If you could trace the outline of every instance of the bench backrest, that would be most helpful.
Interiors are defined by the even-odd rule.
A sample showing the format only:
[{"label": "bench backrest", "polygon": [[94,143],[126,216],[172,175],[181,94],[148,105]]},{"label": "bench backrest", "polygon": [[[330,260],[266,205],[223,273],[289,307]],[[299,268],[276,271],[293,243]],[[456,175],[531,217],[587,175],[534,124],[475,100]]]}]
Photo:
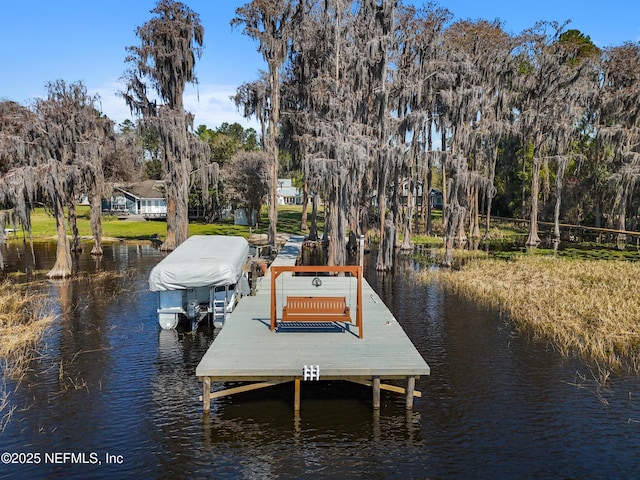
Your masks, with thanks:
[{"label": "bench backrest", "polygon": [[320,313],[324,312],[329,313],[344,313],[346,309],[346,297],[339,297],[293,296],[287,296],[287,309],[289,312],[302,313]]}]

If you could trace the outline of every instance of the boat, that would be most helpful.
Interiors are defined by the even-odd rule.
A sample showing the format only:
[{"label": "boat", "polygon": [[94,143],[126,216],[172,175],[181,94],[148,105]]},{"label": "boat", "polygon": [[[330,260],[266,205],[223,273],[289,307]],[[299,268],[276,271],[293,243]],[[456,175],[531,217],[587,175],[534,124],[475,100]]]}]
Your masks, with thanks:
[{"label": "boat", "polygon": [[190,237],[162,260],[151,271],[149,277],[149,291],[158,292],[159,301],[157,311],[159,324],[164,329],[175,329],[183,318],[190,320],[192,328],[196,328],[201,321],[207,318],[211,320],[216,328],[221,328],[241,297],[250,293],[245,267],[249,256],[249,244],[245,238],[237,236],[195,235]]}]

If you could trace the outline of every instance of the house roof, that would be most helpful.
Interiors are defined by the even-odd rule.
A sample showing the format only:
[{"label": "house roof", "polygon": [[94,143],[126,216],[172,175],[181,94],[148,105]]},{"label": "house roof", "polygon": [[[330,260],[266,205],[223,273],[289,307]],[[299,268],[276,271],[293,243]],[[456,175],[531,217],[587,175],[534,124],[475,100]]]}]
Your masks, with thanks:
[{"label": "house roof", "polygon": [[146,180],[135,184],[124,186],[116,187],[121,191],[139,199],[164,199],[164,182],[156,180]]},{"label": "house roof", "polygon": [[284,187],[280,189],[279,188],[278,194],[283,197],[294,197],[301,196],[301,194],[296,187]]},{"label": "house roof", "polygon": [[288,178],[289,179],[284,179],[280,178],[282,179],[278,179],[278,185],[279,185],[277,194],[282,197],[298,197],[302,196],[302,194],[297,187],[292,186],[292,179]]}]

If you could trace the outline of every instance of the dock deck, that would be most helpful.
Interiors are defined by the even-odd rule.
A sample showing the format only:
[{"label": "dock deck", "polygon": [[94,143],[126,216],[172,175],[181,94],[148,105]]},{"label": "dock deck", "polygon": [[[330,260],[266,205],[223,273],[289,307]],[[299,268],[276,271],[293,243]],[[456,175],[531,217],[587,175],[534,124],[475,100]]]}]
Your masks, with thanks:
[{"label": "dock deck", "polygon": [[[203,407],[205,412],[209,412],[211,399],[286,382],[294,382],[294,409],[300,410],[300,380],[345,380],[373,386],[373,408],[379,408],[380,388],[406,394],[407,408],[412,408],[414,396],[421,396],[414,388],[415,379],[430,373],[429,367],[386,306],[364,279],[362,283],[363,338],[359,338],[357,328],[352,324],[340,324],[346,328],[323,332],[323,326],[304,325],[300,329],[292,328],[270,331],[271,284],[268,271],[266,276],[261,278],[255,296],[245,297],[238,305],[198,365],[195,374],[203,383]],[[356,279],[352,277],[320,276],[321,286],[313,286],[313,276],[295,276],[284,272],[276,279],[276,301],[279,319],[287,295],[343,296],[351,310],[355,312],[356,302]],[[294,237],[285,246],[272,264],[276,266],[295,265],[302,243],[302,238]],[[210,381],[261,382],[216,392],[210,392]],[[406,380],[406,388],[381,383],[382,380]]]}]

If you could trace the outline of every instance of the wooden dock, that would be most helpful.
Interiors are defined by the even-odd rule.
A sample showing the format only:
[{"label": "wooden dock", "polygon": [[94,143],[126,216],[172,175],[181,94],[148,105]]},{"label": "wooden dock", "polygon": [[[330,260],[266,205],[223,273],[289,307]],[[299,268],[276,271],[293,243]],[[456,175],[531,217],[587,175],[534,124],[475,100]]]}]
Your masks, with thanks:
[{"label": "wooden dock", "polygon": [[[300,390],[305,381],[344,380],[371,386],[374,410],[380,408],[380,390],[389,390],[406,395],[406,409],[412,409],[414,397],[422,395],[414,389],[416,378],[430,373],[429,367],[386,306],[366,281],[362,279],[362,324],[359,330],[355,323],[345,324],[340,322],[289,324],[284,329],[284,322],[278,322],[277,330],[271,331],[272,281],[269,269],[266,276],[260,279],[256,295],[242,299],[198,365],[195,374],[203,384],[203,412],[209,412],[212,399],[288,382],[294,383],[294,411],[300,410]],[[352,313],[357,311],[357,278],[340,276],[294,276],[289,272],[282,272],[275,281],[277,318],[281,318],[287,295],[322,296],[343,296]],[[293,237],[281,250],[271,266],[287,267],[295,265],[302,246],[302,237]],[[249,382],[243,386],[211,392],[211,381],[220,382]],[[405,387],[382,383],[387,380],[404,381]]]}]

